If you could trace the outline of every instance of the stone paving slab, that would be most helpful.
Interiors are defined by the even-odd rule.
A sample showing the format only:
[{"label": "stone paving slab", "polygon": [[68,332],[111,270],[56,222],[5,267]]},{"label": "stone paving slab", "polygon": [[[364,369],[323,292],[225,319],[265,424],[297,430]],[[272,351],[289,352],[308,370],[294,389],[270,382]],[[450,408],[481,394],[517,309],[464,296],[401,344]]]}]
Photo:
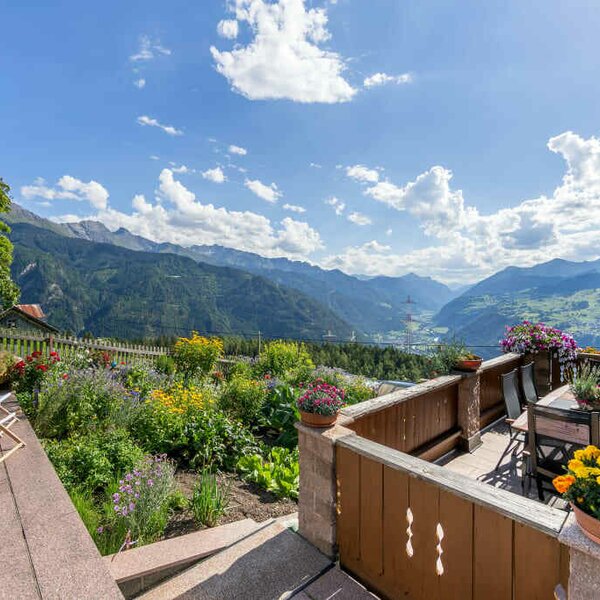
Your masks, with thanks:
[{"label": "stone paving slab", "polygon": [[[3,534],[1,541],[4,559],[0,572],[0,598],[20,599],[32,597],[51,600],[111,600],[124,598],[111,576],[69,497],[57,476],[45,452],[26,418],[21,418],[10,427],[26,444],[0,465],[0,501],[0,522]],[[0,448],[4,451],[11,448],[14,442],[4,436],[0,438]],[[20,578],[13,577],[16,572]]]},{"label": "stone paving slab", "polygon": [[[369,592],[361,585],[340,569],[335,567],[323,575],[302,591],[309,600],[377,600],[378,597]],[[293,600],[299,600],[301,596],[295,595]]]},{"label": "stone paving slab", "polygon": [[103,559],[113,578],[119,583],[167,569],[175,567],[184,563],[191,563],[220,551],[255,531],[260,527],[253,519],[245,519],[233,523],[176,537],[105,557]]},{"label": "stone paving slab", "polygon": [[297,589],[322,573],[332,562],[298,535],[276,523],[272,523],[220,553],[174,577],[139,597],[145,600],[280,600],[291,597]]}]

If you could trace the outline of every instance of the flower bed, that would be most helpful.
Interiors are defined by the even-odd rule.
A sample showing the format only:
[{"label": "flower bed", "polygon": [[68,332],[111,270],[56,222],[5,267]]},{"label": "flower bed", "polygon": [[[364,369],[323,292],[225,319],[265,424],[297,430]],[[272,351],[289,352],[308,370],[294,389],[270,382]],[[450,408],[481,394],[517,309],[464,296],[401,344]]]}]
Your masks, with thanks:
[{"label": "flower bed", "polygon": [[176,523],[184,522],[197,528],[231,521],[231,515],[271,514],[259,506],[267,504],[274,514],[292,512],[298,492],[299,476],[295,423],[298,419],[297,399],[308,390],[338,389],[350,404],[373,396],[361,380],[350,381],[334,371],[315,383],[318,374],[300,344],[277,342],[266,345],[258,361],[235,363],[226,376],[214,369],[222,349],[221,341],[194,334],[177,342],[172,357],[161,358],[153,368],[117,364],[110,355],[94,356],[84,351],[62,360],[55,352],[47,357],[40,352],[25,358],[12,369],[12,381],[20,403],[29,418],[98,548],[104,554],[155,541],[177,529]]}]

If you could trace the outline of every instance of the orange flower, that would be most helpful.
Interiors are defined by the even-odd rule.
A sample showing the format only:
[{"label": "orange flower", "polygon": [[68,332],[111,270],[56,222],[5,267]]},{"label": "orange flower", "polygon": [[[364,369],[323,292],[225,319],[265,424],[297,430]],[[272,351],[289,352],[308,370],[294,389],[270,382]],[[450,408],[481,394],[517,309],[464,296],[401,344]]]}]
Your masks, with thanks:
[{"label": "orange flower", "polygon": [[568,491],[569,487],[577,480],[571,475],[564,475],[555,477],[552,482],[555,488],[558,492],[562,494]]}]

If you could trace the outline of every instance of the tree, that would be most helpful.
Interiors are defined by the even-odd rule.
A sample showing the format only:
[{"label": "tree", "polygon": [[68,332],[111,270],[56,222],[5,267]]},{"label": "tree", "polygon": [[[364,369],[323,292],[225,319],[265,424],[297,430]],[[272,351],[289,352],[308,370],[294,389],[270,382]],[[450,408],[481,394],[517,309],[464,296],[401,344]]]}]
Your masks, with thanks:
[{"label": "tree", "polygon": [[[15,304],[20,295],[20,291],[17,285],[11,278],[10,266],[13,260],[13,246],[7,235],[10,231],[10,228],[4,221],[0,220],[0,303],[3,308],[7,308]],[[10,187],[0,176],[0,213],[8,213],[11,208]]]}]

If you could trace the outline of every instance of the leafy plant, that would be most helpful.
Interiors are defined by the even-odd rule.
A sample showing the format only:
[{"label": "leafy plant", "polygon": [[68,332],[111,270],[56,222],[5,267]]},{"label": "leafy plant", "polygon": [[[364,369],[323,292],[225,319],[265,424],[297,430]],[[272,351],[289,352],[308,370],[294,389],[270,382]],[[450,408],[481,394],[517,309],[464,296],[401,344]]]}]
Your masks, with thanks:
[{"label": "leafy plant", "polygon": [[259,381],[236,375],[231,378],[224,386],[219,401],[219,407],[231,416],[247,424],[255,424],[259,414],[267,396],[267,390],[264,381]]},{"label": "leafy plant", "polygon": [[230,485],[220,485],[216,475],[207,470],[203,470],[200,474],[198,480],[195,485],[190,505],[195,519],[197,523],[212,527],[216,526],[220,518],[226,511],[229,505],[230,499]]},{"label": "leafy plant", "polygon": [[580,407],[591,410],[600,407],[600,368],[593,366],[586,362],[573,374],[571,382],[571,389],[575,396],[577,402]]},{"label": "leafy plant", "polygon": [[300,416],[298,408],[296,404],[296,392],[294,388],[287,384],[280,384],[271,389],[264,405],[263,405],[260,425],[269,433],[273,432],[277,436],[275,441],[276,445],[292,449],[297,446],[298,437],[295,423],[300,420]]},{"label": "leafy plant", "polygon": [[242,457],[238,463],[238,469],[245,480],[253,482],[280,497],[285,497],[297,499],[299,490],[299,457],[297,449],[291,450],[279,447],[274,447],[265,458],[257,454]]},{"label": "leafy plant", "polygon": [[256,366],[257,372],[261,375],[269,374],[275,377],[282,377],[287,376],[293,379],[305,380],[314,368],[314,364],[304,344],[289,341],[277,340],[266,344],[260,355],[259,359]]},{"label": "leafy plant", "polygon": [[22,392],[32,392],[41,388],[44,380],[59,368],[60,358],[57,352],[52,351],[47,358],[41,351],[34,351],[24,359],[13,365],[10,373],[13,386],[17,393]]},{"label": "leafy plant", "polygon": [[110,430],[112,431],[91,433],[85,436],[77,436],[62,440],[48,440],[44,442],[45,449],[56,471],[64,486],[69,490],[80,488],[95,491],[106,487],[113,480],[131,468],[143,458],[143,452],[130,437],[128,432],[124,430]]},{"label": "leafy plant", "polygon": [[[11,277],[11,272],[10,268],[13,260],[13,245],[6,235],[11,232],[10,228],[5,222],[0,220],[0,303],[3,309],[8,308],[16,303],[20,295],[20,291],[18,287]],[[11,208],[10,188],[8,184],[0,177],[0,213],[9,213]]]},{"label": "leafy plant", "polygon": [[200,336],[197,332],[193,332],[191,338],[179,338],[175,345],[173,352],[173,357],[177,370],[183,374],[186,383],[194,376],[198,374],[202,376],[206,376],[212,371],[223,352],[223,342],[217,338],[211,338]]},{"label": "leafy plant", "polygon": [[166,355],[161,355],[156,358],[155,364],[156,370],[160,373],[167,376],[171,376],[175,373],[176,367],[173,357]]}]

